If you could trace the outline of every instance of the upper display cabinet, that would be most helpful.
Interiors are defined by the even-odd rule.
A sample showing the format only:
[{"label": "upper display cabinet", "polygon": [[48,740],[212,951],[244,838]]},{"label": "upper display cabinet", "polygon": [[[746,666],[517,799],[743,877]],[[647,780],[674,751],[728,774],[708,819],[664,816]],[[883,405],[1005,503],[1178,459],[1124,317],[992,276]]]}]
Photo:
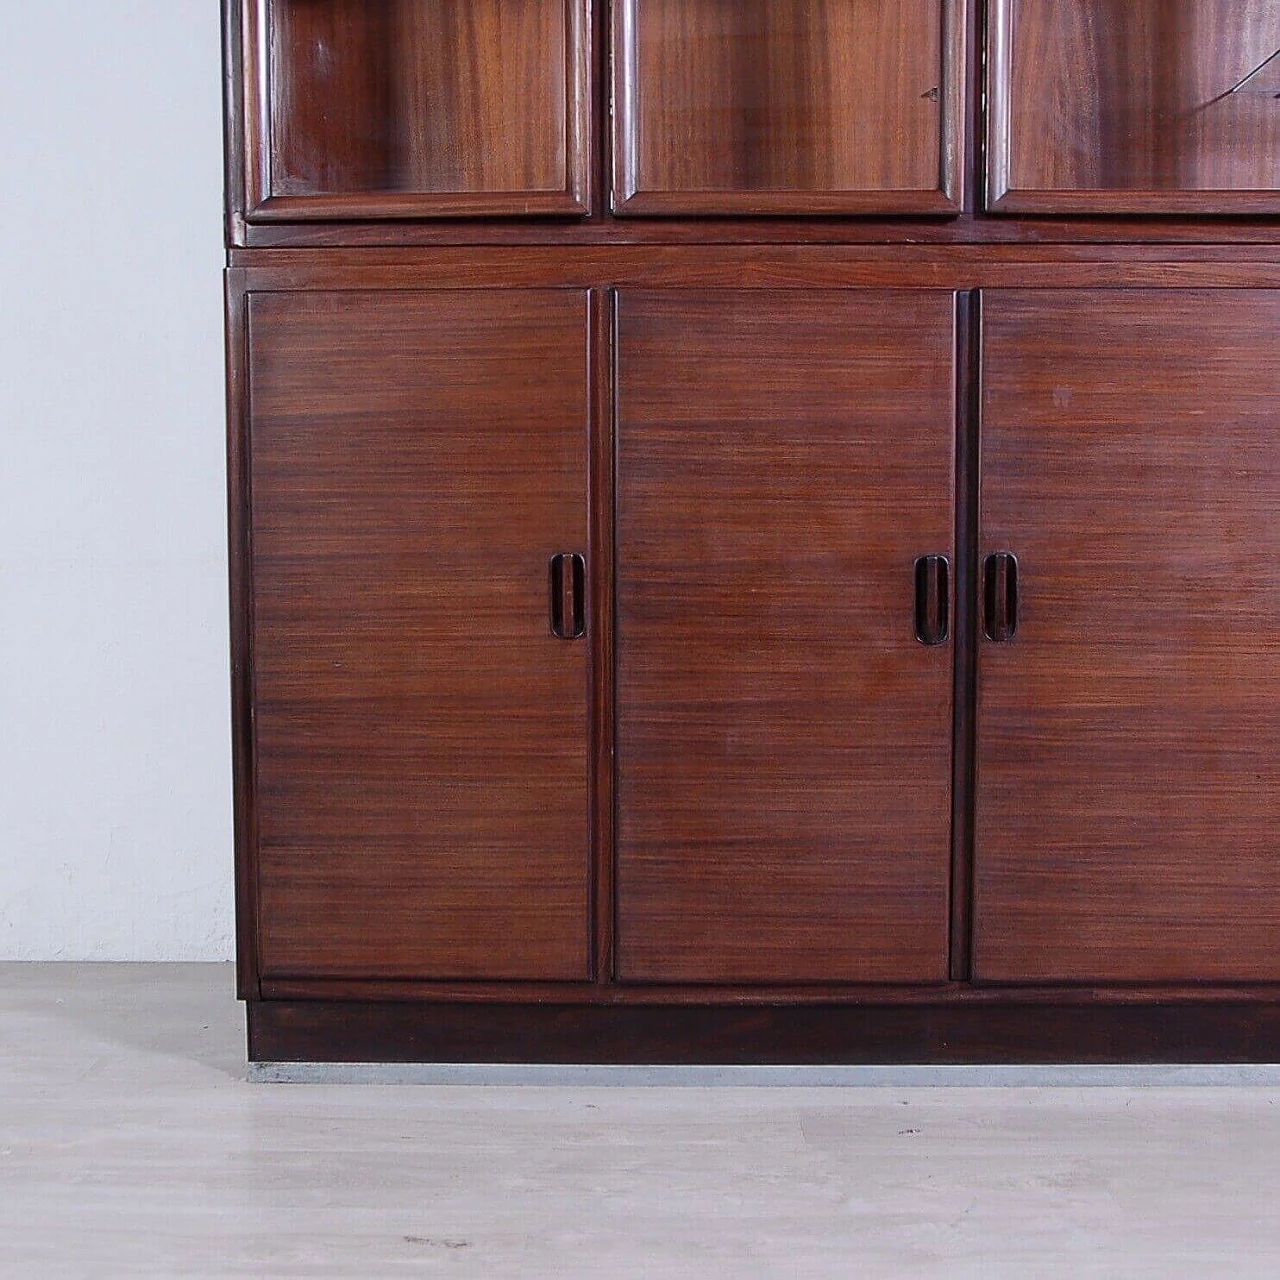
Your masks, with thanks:
[{"label": "upper display cabinet", "polygon": [[[232,234],[260,242],[295,234],[346,234],[303,227],[305,223],[438,219],[824,217],[905,218],[1152,215],[1269,217],[1280,214],[1280,0],[224,0],[229,21]],[[984,159],[966,154],[966,140],[985,131]],[[985,73],[985,103],[973,100]]]},{"label": "upper display cabinet", "polygon": [[999,213],[1186,214],[1267,214],[1280,212],[1280,4],[1275,0],[989,0],[988,208]]},{"label": "upper display cabinet", "polygon": [[245,211],[249,221],[508,216],[575,216],[587,212],[590,120],[590,37],[587,0],[238,0],[244,73]]},{"label": "upper display cabinet", "polygon": [[947,214],[961,209],[966,30],[964,0],[613,0],[613,208],[617,213],[669,215]]}]

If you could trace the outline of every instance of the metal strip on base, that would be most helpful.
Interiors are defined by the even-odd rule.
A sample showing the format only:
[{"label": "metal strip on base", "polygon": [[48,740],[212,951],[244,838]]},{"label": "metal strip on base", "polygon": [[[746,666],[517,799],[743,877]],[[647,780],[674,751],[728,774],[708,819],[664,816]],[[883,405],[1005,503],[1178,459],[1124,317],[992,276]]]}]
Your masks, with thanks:
[{"label": "metal strip on base", "polygon": [[518,1086],[593,1088],[606,1087],[646,1087],[929,1088],[949,1087],[1022,1088],[1131,1088],[1232,1087],[1280,1088],[1280,1064],[1246,1065],[1154,1065],[916,1066],[729,1066],[388,1063],[249,1062],[248,1081],[279,1084],[499,1087]]}]

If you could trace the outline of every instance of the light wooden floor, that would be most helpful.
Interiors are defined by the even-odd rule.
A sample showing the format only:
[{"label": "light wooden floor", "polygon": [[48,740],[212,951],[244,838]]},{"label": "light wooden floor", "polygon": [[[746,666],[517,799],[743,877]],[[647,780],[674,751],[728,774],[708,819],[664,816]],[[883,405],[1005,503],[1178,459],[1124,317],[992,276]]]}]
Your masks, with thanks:
[{"label": "light wooden floor", "polygon": [[0,1277],[354,1276],[565,1277],[1084,1277],[1275,1277],[1280,1275],[1280,1089],[1039,1090],[510,1088],[246,1084],[240,1019],[226,966],[0,966]]}]

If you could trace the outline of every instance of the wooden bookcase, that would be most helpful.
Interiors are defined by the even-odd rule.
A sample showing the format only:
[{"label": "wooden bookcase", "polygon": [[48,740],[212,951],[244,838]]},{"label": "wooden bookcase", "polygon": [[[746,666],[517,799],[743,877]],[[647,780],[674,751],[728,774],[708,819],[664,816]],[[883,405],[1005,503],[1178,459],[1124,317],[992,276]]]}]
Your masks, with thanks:
[{"label": "wooden bookcase", "polygon": [[240,979],[254,1059],[677,1062],[1275,1060],[1280,1051],[1280,568],[1280,57],[1280,21],[1270,4],[1113,0],[779,0],[226,0],[228,432]]}]

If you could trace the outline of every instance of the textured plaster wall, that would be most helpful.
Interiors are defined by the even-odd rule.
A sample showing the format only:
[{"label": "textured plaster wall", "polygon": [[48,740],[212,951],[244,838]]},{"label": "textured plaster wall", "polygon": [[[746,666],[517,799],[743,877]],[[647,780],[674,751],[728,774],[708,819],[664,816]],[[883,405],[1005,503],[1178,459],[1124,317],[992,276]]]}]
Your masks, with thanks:
[{"label": "textured plaster wall", "polygon": [[231,955],[232,913],[222,388],[219,6],[212,0],[0,0],[0,173],[0,906],[0,959],[219,959]]}]

